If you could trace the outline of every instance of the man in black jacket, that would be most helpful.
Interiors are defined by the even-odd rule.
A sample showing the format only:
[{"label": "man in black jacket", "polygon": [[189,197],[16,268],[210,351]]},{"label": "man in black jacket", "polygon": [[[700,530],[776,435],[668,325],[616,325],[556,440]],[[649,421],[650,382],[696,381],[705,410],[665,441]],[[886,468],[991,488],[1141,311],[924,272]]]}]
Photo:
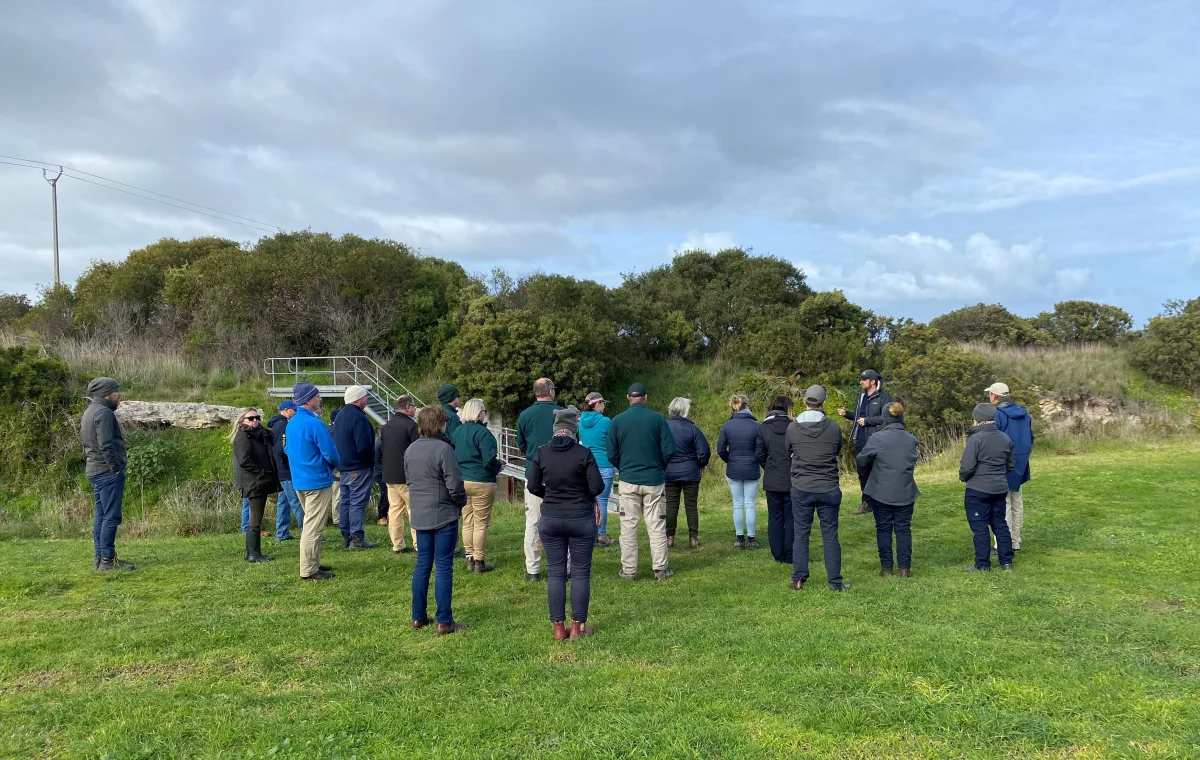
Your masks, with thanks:
[{"label": "man in black jacket", "polygon": [[367,403],[368,392],[362,385],[352,385],[344,393],[345,404],[338,416],[333,432],[333,437],[337,447],[340,461],[341,503],[339,526],[343,536],[343,548],[360,549],[375,549],[375,544],[366,540],[364,526],[365,510],[369,500],[374,477],[375,439],[374,428],[363,410]]},{"label": "man in black jacket", "polygon": [[97,377],[89,383],[87,389],[91,402],[81,417],[81,438],[86,461],[85,473],[93,487],[95,508],[93,539],[95,552],[94,569],[104,572],[115,570],[134,570],[135,566],[117,558],[115,550],[115,536],[122,519],[122,508],[127,458],[124,439],[115,412],[122,399],[119,382],[111,378]]},{"label": "man in black jacket", "polygon": [[286,441],[286,424],[296,412],[296,407],[292,399],[285,399],[278,407],[278,414],[270,419],[268,425],[273,441],[273,453],[281,489],[277,497],[276,539],[280,541],[296,540],[290,531],[292,514],[296,517],[298,529],[303,530],[303,510],[291,481],[291,472],[284,446]]},{"label": "man in black jacket", "polygon": [[[388,527],[393,553],[411,553],[416,549],[416,531],[412,529],[409,508],[409,495],[404,460],[409,445],[419,439],[418,425],[413,418],[416,412],[414,398],[408,394],[398,398],[394,404],[394,416],[382,427],[380,435],[382,468],[382,478],[388,493],[389,508]],[[405,520],[409,520],[412,547],[406,546],[404,526]]]},{"label": "man in black jacket", "polygon": [[[860,376],[860,386],[862,390],[853,415],[845,408],[838,408],[838,414],[854,423],[851,434],[855,447],[856,456],[861,453],[871,435],[881,426],[890,423],[885,410],[895,401],[888,392],[881,387],[882,377],[875,371],[867,368]],[[861,489],[865,488],[869,472],[869,467],[856,467]],[[859,515],[869,513],[870,507],[864,496],[854,514]]]}]

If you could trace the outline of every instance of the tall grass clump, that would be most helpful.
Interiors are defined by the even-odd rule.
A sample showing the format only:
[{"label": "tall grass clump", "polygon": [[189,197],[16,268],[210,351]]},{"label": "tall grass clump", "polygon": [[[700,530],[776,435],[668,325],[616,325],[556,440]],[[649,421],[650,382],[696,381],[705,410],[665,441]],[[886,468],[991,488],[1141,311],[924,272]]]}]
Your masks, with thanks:
[{"label": "tall grass clump", "polygon": [[1072,397],[1087,394],[1112,398],[1119,401],[1125,400],[1134,377],[1125,348],[1101,344],[1068,344],[1052,346],[993,346],[981,343],[961,344],[965,350],[988,358],[997,369],[1001,378],[1017,378],[1066,397]]}]

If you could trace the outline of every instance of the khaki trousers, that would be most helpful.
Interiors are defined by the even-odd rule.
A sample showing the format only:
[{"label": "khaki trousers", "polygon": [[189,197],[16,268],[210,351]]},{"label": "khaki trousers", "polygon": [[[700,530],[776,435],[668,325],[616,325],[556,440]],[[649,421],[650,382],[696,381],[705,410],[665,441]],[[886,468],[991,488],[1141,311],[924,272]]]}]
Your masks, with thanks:
[{"label": "khaki trousers", "polygon": [[409,487],[405,484],[386,484],[389,503],[388,522],[388,531],[393,550],[398,551],[406,547],[405,540],[404,525],[407,520],[409,525],[413,548],[416,549],[416,531],[411,528],[411,521],[409,495]]},{"label": "khaki trousers", "polygon": [[320,489],[296,491],[304,513],[304,518],[300,541],[300,576],[305,577],[311,576],[319,570],[320,560],[320,540],[330,513],[332,502],[333,486]]},{"label": "khaki trousers", "polygon": [[1021,544],[1021,530],[1023,522],[1023,499],[1021,490],[1008,491],[1006,509],[1006,521],[1010,529],[1014,549],[1019,549]]},{"label": "khaki trousers", "polygon": [[334,477],[332,485],[331,508],[330,512],[334,524],[340,526],[339,512],[341,491],[340,474],[338,471],[334,471]]},{"label": "khaki trousers", "polygon": [[472,482],[468,481],[464,483],[467,498],[467,502],[462,511],[462,539],[466,556],[476,561],[484,561],[486,557],[486,546],[491,514],[495,498],[496,483]]},{"label": "khaki trousers", "polygon": [[541,547],[538,526],[541,514],[541,507],[543,499],[526,491],[524,499],[526,522],[523,546],[525,555],[526,573],[533,575],[540,573]]},{"label": "khaki trousers", "polygon": [[621,528],[620,541],[622,573],[626,575],[636,575],[638,563],[637,527],[640,519],[644,519],[649,540],[653,571],[658,572],[668,568],[665,498],[665,484],[655,485],[636,485],[623,482],[619,486],[619,496],[622,513],[620,519]]}]

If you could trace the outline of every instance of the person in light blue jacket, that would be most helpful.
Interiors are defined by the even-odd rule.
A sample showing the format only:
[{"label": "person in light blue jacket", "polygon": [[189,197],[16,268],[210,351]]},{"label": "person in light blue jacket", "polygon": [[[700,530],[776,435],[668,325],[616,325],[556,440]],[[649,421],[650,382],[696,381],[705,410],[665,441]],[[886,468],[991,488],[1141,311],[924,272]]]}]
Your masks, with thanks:
[{"label": "person in light blue jacket", "polygon": [[584,405],[586,410],[580,417],[579,426],[579,441],[592,452],[599,468],[604,485],[604,491],[596,498],[600,508],[600,522],[597,528],[597,545],[608,547],[613,545],[613,541],[607,534],[608,505],[611,497],[616,470],[607,456],[607,442],[612,423],[611,419],[605,416],[607,402],[601,393],[591,392],[586,396]]}]

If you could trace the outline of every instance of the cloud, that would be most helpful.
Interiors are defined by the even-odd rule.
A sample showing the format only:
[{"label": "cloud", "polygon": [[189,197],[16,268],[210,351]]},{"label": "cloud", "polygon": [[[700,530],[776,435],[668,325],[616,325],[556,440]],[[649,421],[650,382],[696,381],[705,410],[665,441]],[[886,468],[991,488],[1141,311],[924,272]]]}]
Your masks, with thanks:
[{"label": "cloud", "polygon": [[670,253],[700,250],[714,253],[739,246],[735,238],[730,232],[700,232],[692,229],[681,243],[668,248]]}]

